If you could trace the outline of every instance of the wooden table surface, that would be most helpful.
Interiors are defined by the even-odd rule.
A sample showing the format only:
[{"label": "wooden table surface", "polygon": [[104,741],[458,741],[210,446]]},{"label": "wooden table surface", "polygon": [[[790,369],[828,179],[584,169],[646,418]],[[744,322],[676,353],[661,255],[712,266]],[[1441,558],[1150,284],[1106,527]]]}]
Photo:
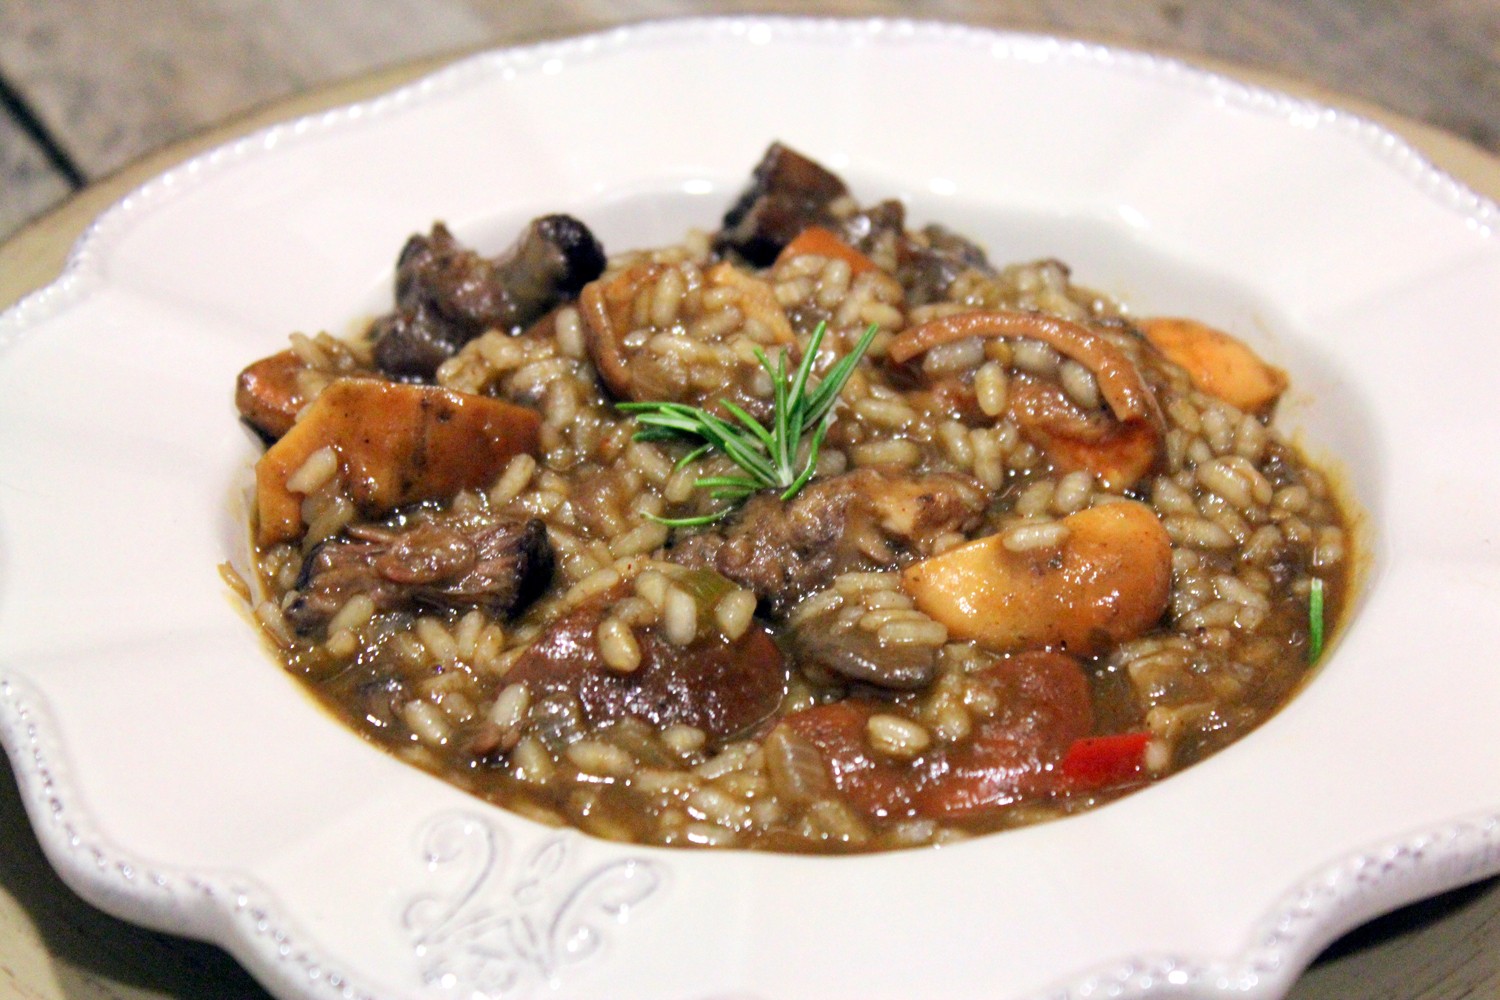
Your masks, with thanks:
[{"label": "wooden table surface", "polygon": [[[192,153],[254,126],[380,92],[465,51],[673,15],[748,12],[909,16],[1063,34],[1165,52],[1255,81],[1286,87],[1382,120],[1399,130],[1441,166],[1493,198],[1500,198],[1500,0],[916,0],[828,0],[821,4],[716,0],[146,0],[0,0],[0,240],[14,236],[0,250],[0,308],[55,276],[68,246],[92,217],[139,182]],[[73,897],[50,870],[28,826],[11,775],[0,767],[0,1000],[143,1000],[147,998],[265,998],[264,992],[220,950],[120,923]],[[1500,880],[1491,879],[1383,917],[1337,941],[1292,989],[1293,1000],[1447,1000],[1500,997]]]}]

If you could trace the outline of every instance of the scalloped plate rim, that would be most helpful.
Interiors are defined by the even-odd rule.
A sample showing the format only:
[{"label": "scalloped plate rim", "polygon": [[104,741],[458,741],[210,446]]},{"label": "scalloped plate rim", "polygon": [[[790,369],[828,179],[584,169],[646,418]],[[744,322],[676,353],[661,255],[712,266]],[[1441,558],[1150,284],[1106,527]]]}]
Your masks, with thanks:
[{"label": "scalloped plate rim", "polygon": [[[1199,87],[1236,106],[1283,119],[1314,117],[1317,126],[1352,135],[1424,193],[1488,235],[1493,234],[1500,207],[1427,161],[1409,142],[1367,118],[1189,65],[1179,59],[1062,37],[893,18],[843,19],[746,15],[648,21],[584,35],[476,53],[381,96],[274,124],[193,157],[142,184],[99,215],[72,247],[61,276],[0,314],[0,358],[14,340],[92,293],[99,279],[93,261],[140,215],[165,198],[248,157],[268,155],[287,142],[395,111],[488,79],[506,66],[559,56],[575,58],[611,45],[759,30],[835,35],[881,32],[970,44],[1004,45],[1046,61],[1076,60]],[[16,773],[28,813],[47,856],[71,888],[106,912],[149,926],[213,940],[228,949],[271,988],[299,996],[379,997],[358,985],[358,972],[332,969],[318,954],[316,942],[298,942],[294,916],[277,913],[251,875],[229,872],[194,872],[146,863],[102,834],[69,784],[65,753],[49,732],[46,702],[25,678],[0,670],[0,739]],[[1091,964],[1030,997],[1153,996],[1188,989],[1201,996],[1234,995],[1269,999],[1285,991],[1321,948],[1339,933],[1390,908],[1500,872],[1500,810],[1499,806],[1441,822],[1420,824],[1409,834],[1361,850],[1333,852],[1325,866],[1288,886],[1282,901],[1246,932],[1244,947],[1230,959],[1216,961],[1171,955],[1118,956]]]}]

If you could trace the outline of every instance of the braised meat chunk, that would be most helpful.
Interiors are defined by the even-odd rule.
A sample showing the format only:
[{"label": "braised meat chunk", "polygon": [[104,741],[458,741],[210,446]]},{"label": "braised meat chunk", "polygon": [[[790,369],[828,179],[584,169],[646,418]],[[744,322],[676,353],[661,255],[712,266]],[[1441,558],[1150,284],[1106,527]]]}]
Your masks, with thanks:
[{"label": "braised meat chunk", "polygon": [[528,648],[506,675],[506,682],[526,684],[536,693],[564,691],[577,699],[587,719],[595,725],[634,716],[659,728],[671,725],[691,726],[719,739],[745,732],[775,711],[785,689],[786,668],[781,654],[763,623],[754,623],[732,640],[711,628],[700,629],[688,643],[674,642],[664,627],[637,628],[629,639],[636,661],[621,663],[601,634],[622,629],[617,618],[611,624],[611,611],[624,589],[588,601],[556,621]]},{"label": "braised meat chunk", "polygon": [[942,301],[958,277],[969,270],[992,276],[994,271],[982,247],[934,223],[916,232],[907,230],[905,206],[900,201],[888,200],[850,214],[841,221],[839,231],[843,239],[864,253],[894,262],[894,274],[902,286],[909,305],[916,306]]},{"label": "braised meat chunk", "polygon": [[492,260],[461,244],[442,223],[435,224],[428,235],[413,235],[399,256],[396,277],[396,311],[380,320],[373,331],[375,364],[382,373],[397,379],[429,381],[440,364],[470,340],[489,329],[517,332],[558,304],[572,298],[603,271],[605,259],[602,247],[584,224],[570,216],[558,214],[535,219],[508,250]]},{"label": "braised meat chunk", "polygon": [[813,482],[788,503],[767,492],[750,499],[727,528],[707,531],[684,538],[671,549],[669,558],[684,565],[709,567],[756,593],[773,618],[783,616],[788,609],[837,574],[864,569],[889,568],[920,556],[925,546],[941,534],[971,530],[980,522],[989,496],[976,480],[956,474],[898,475],[869,468]]},{"label": "braised meat chunk", "polygon": [[715,244],[722,249],[732,250],[755,266],[767,266],[792,239],[809,226],[833,222],[830,204],[848,194],[848,188],[840,178],[812,160],[780,143],[773,143],[753,172],[750,185],[725,215]]},{"label": "braised meat chunk", "polygon": [[368,595],[377,612],[406,608],[481,608],[498,615],[511,615],[537,597],[550,581],[555,561],[543,522],[535,519],[470,526],[452,517],[425,516],[399,527],[365,524],[351,526],[341,535],[315,546],[305,560],[286,616],[301,635],[322,627],[355,595]]},{"label": "braised meat chunk", "polygon": [[1051,765],[1073,741],[1088,734],[1093,724],[1088,682],[1077,661],[1058,653],[1034,652],[1004,660],[977,673],[972,679],[973,689],[994,698],[999,707],[960,745],[923,747],[909,760],[873,750],[867,736],[873,722],[890,710],[882,702],[856,697],[790,714],[780,723],[790,734],[814,746],[826,761],[827,774],[855,808],[872,816],[910,815],[943,818],[965,815],[1050,792],[1065,784],[1065,777]]}]

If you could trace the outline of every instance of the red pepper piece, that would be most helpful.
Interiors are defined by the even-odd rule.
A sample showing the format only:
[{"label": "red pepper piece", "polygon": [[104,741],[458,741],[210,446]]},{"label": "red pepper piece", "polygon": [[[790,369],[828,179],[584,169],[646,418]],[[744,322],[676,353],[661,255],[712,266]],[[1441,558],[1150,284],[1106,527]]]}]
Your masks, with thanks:
[{"label": "red pepper piece", "polygon": [[1139,776],[1145,769],[1145,754],[1153,735],[1149,731],[1087,737],[1076,740],[1069,748],[1059,766],[1060,773],[1076,787],[1099,788],[1126,783]]}]

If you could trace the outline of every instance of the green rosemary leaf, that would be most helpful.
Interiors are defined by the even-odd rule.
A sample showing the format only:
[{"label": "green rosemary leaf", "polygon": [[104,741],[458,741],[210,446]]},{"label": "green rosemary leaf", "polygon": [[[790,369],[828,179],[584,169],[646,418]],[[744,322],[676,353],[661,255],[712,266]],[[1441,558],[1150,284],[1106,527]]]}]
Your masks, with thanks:
[{"label": "green rosemary leaf", "polygon": [[858,361],[868,349],[878,331],[878,327],[872,323],[851,352],[834,365],[823,382],[818,385],[809,398],[805,427],[809,427],[821,419],[831,409],[851,375]]},{"label": "green rosemary leaf", "polygon": [[[682,456],[673,467],[673,471],[676,472],[699,459],[710,451],[712,446],[708,443],[706,443],[694,448]],[[642,439],[639,434],[635,436],[638,441]]]},{"label": "green rosemary leaf", "polygon": [[1323,651],[1325,636],[1324,605],[1324,584],[1322,578],[1313,578],[1309,595],[1309,627],[1308,660],[1309,664],[1315,664],[1321,657]]},{"label": "green rosemary leaf", "polygon": [[774,447],[774,439],[771,431],[767,430],[761,422],[753,416],[727,399],[720,399],[719,404],[732,415],[768,449]]},{"label": "green rosemary leaf", "polygon": [[737,477],[723,476],[721,477],[706,477],[696,480],[694,485],[699,488],[719,488],[723,487],[742,488],[752,492],[764,488],[762,483],[745,477]]},{"label": "green rosemary leaf", "polygon": [[811,440],[806,464],[800,475],[780,496],[784,502],[797,494],[815,473],[817,460],[823,440],[832,424],[831,416],[818,425]]},{"label": "green rosemary leaf", "polygon": [[[695,406],[672,402],[630,402],[618,404],[619,411],[634,415],[641,428],[632,436],[637,441],[694,440],[700,442],[673,467],[680,469],[714,451],[719,451],[741,468],[747,475],[704,477],[694,485],[710,491],[711,497],[733,501],[731,506],[711,514],[685,518],[651,517],[653,521],[677,528],[714,523],[731,513],[734,504],[763,489],[778,489],[783,501],[791,499],[814,477],[819,452],[833,422],[833,409],[842,390],[875,337],[878,328],[872,325],[848,354],[837,361],[822,380],[810,390],[817,353],[826,334],[826,324],[818,324],[795,370],[789,376],[787,350],[779,350],[774,364],[762,349],[755,348],[755,356],[772,381],[772,416],[770,427],[727,399],[719,402],[736,423]],[[804,439],[807,444],[806,458],[798,465]]]},{"label": "green rosemary leaf", "polygon": [[647,514],[648,519],[668,527],[694,527],[707,525],[715,523],[723,519],[733,512],[735,507],[731,506],[711,514],[690,517],[676,518],[666,518],[651,514]]},{"label": "green rosemary leaf", "polygon": [[[826,334],[826,324],[820,323],[811,337],[794,377],[793,383],[787,393],[800,404],[804,404],[806,389],[818,351]],[[858,360],[858,353],[852,353],[839,363],[841,364],[851,359]],[[799,420],[797,424],[800,430],[808,425]]]}]

